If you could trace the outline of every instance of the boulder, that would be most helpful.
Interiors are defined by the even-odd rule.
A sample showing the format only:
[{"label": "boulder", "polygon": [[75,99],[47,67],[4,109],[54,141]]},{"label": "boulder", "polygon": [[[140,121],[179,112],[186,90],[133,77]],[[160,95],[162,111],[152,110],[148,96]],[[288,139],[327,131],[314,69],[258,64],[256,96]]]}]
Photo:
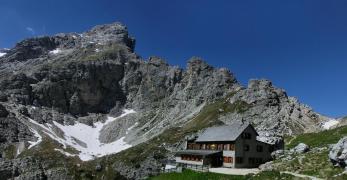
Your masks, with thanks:
[{"label": "boulder", "polygon": [[310,150],[309,146],[303,143],[299,143],[297,146],[290,150],[291,152],[298,153],[305,153],[309,151]]},{"label": "boulder", "polygon": [[95,166],[95,170],[99,172],[100,171],[102,170],[102,167],[100,163],[99,163]]},{"label": "boulder", "polygon": [[277,159],[283,156],[284,154],[284,150],[277,150],[273,152],[272,151],[271,155],[273,159]]},{"label": "boulder", "polygon": [[266,162],[266,163],[259,166],[259,169],[262,171],[272,171],[274,169],[273,164],[273,163],[271,160],[270,162]]},{"label": "boulder", "polygon": [[345,138],[340,139],[337,144],[335,144],[330,148],[329,157],[330,160],[335,166],[346,167],[347,161],[347,137],[343,137]]}]

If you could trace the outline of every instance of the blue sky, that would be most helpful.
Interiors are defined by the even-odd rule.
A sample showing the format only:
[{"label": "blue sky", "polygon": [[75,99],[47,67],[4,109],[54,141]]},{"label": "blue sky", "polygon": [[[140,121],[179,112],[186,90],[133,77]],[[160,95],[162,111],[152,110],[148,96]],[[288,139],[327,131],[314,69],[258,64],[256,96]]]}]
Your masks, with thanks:
[{"label": "blue sky", "polygon": [[343,0],[326,1],[314,0],[293,0],[289,1],[267,0],[262,1],[254,0],[223,1],[219,0],[177,0],[173,1],[153,0],[129,0],[125,1],[105,0],[0,0],[0,47],[13,47],[15,43],[25,38],[40,35],[50,35],[61,32],[81,32],[90,28],[94,25],[119,21],[127,25],[131,34],[137,39],[136,52],[145,58],[152,55],[157,55],[166,59],[170,64],[185,67],[186,61],[192,56],[199,56],[203,58],[209,63],[218,67],[228,67],[237,77],[242,84],[246,85],[250,78],[264,78],[271,79],[276,86],[286,89],[289,95],[298,97],[300,101],[306,103],[322,114],[334,117],[347,115],[347,19],[347,1]]}]

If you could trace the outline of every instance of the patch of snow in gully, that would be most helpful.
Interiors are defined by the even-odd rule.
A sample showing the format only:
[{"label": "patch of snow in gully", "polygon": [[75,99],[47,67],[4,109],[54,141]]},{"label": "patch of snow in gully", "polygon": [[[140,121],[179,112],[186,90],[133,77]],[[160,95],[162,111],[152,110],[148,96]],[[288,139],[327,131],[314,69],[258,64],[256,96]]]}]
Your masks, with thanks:
[{"label": "patch of snow in gully", "polygon": [[41,142],[42,142],[42,136],[38,133],[39,132],[33,129],[31,127],[30,130],[31,131],[33,132],[35,137],[37,137],[37,141],[36,142],[30,141],[27,142],[30,144],[28,148],[29,149],[30,149],[35,146]]},{"label": "patch of snow in gully", "polygon": [[72,157],[77,156],[70,153],[66,152],[65,151],[61,149],[55,148],[54,150],[59,152],[65,155],[66,156]]},{"label": "patch of snow in gully", "polygon": [[62,52],[62,50],[58,48],[49,52],[51,54],[57,54]]},{"label": "patch of snow in gully", "polygon": [[0,51],[0,57],[4,56],[8,53],[1,53]]},{"label": "patch of snow in gully", "polygon": [[327,130],[336,125],[340,122],[339,121],[335,119],[329,119],[329,120],[325,122],[322,124],[322,128]]},{"label": "patch of snow in gully", "polygon": [[[33,123],[39,126],[43,129],[43,132],[61,144],[66,148],[67,145],[72,147],[79,151],[79,158],[83,161],[87,161],[92,160],[97,157],[101,157],[107,155],[119,152],[126,149],[130,148],[132,146],[124,141],[125,137],[123,137],[113,142],[104,144],[100,142],[99,137],[101,129],[107,124],[127,115],[136,112],[133,110],[129,110],[125,109],[123,114],[116,118],[112,117],[108,117],[104,123],[100,122],[96,122],[93,127],[82,123],[77,122],[73,125],[63,125],[53,120],[53,124],[61,130],[64,134],[64,139],[55,134],[53,130],[53,126],[51,124],[47,124],[43,125],[36,122],[37,121],[29,120]],[[64,151],[60,150],[56,150],[58,151],[64,154]],[[131,130],[134,127],[130,127],[127,131]]]}]

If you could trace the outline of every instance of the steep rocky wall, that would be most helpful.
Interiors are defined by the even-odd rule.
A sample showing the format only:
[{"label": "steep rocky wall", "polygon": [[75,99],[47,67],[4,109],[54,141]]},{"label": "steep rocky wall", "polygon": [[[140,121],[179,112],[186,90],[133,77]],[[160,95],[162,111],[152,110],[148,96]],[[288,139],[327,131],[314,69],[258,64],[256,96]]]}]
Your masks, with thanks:
[{"label": "steep rocky wall", "polygon": [[237,120],[246,120],[252,122],[261,133],[263,135],[269,134],[267,136],[276,135],[282,136],[287,135],[291,135],[318,131],[321,129],[319,126],[321,122],[328,119],[328,118],[315,113],[311,108],[301,103],[295,97],[288,97],[285,91],[272,85],[271,81],[262,79],[260,80],[250,80],[248,87],[240,90],[233,96],[229,99],[230,103],[234,103],[240,101],[247,103],[249,105],[248,109],[240,113],[235,112],[224,117],[223,120],[226,124]]}]

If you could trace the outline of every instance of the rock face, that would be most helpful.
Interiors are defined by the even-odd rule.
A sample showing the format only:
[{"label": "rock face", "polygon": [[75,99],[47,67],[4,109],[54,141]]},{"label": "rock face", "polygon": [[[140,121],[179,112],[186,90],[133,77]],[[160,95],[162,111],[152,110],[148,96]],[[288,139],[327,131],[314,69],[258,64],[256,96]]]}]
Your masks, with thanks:
[{"label": "rock face", "polygon": [[292,97],[288,97],[286,92],[283,89],[275,88],[269,80],[260,79],[262,80],[250,80],[247,88],[240,89],[235,95],[230,98],[230,103],[241,102],[247,105],[247,108],[241,111],[230,114],[223,121],[229,123],[230,121],[241,120],[241,119],[251,121],[255,125],[261,136],[267,137],[299,134],[305,132],[313,132],[319,130],[318,123],[327,118],[316,113],[309,107],[301,103],[296,99]]},{"label": "rock face", "polygon": [[6,143],[16,143],[31,140],[32,136],[32,133],[26,125],[20,122],[20,120],[9,113],[7,109],[2,105],[0,103],[0,158],[2,153],[1,151],[9,145]]},{"label": "rock face", "polygon": [[9,113],[8,112],[4,106],[0,104],[0,118],[3,118],[7,117]]},{"label": "rock face", "polygon": [[[104,25],[97,26],[86,32],[79,34],[75,33],[59,34],[49,37],[40,37],[28,39],[18,43],[13,49],[0,51],[4,54],[0,58],[0,154],[10,147],[16,147],[19,142],[36,142],[38,134],[47,134],[47,126],[58,136],[64,137],[63,132],[56,127],[55,122],[66,125],[73,125],[78,122],[91,126],[100,121],[104,122],[107,116],[119,116],[123,109],[134,109],[136,113],[119,118],[103,127],[100,131],[99,142],[107,144],[121,139],[125,142],[134,146],[152,139],[169,129],[184,127],[209,104],[223,100],[233,107],[232,111],[223,113],[219,118],[210,121],[221,121],[227,124],[235,121],[246,120],[254,124],[262,136],[261,140],[281,145],[280,136],[320,130],[320,124],[325,118],[286,94],[284,90],[274,87],[269,80],[251,80],[247,88],[240,85],[233,74],[225,68],[214,68],[198,57],[194,57],[189,60],[185,69],[170,65],[160,57],[151,57],[145,61],[135,53],[135,39],[129,36],[126,26],[118,23]],[[39,166],[45,164],[34,159],[5,159],[0,159],[0,175],[15,177],[41,177],[51,179],[65,179],[64,169],[46,168],[44,172]],[[157,158],[147,157],[139,167],[126,169],[122,164],[116,164],[112,167],[128,178],[139,178],[149,175],[151,171],[160,168],[161,164]],[[22,170],[21,163],[31,162],[36,169]],[[96,167],[97,171],[103,171],[104,167]],[[159,147],[166,147],[160,143]]]},{"label": "rock face", "polygon": [[337,144],[333,145],[330,150],[329,155],[329,157],[332,163],[337,166],[346,167],[347,163],[347,137],[343,137],[345,138],[340,139]]},{"label": "rock face", "polygon": [[15,176],[15,179],[22,180],[29,180],[36,179],[40,180],[47,179],[57,179],[55,180],[62,179],[73,179],[72,177],[68,175],[64,169],[58,168],[54,169],[50,169],[47,171],[45,171],[45,164],[32,158],[22,158],[24,159],[19,159],[0,161],[0,174],[2,179],[13,179]]}]

